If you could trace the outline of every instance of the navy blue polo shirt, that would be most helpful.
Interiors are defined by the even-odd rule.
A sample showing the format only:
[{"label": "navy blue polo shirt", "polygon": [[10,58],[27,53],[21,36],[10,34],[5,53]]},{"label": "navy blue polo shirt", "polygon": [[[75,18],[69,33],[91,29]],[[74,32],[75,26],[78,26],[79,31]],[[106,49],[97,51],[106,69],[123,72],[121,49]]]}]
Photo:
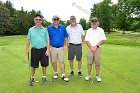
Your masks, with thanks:
[{"label": "navy blue polo shirt", "polygon": [[67,36],[68,38],[68,35],[65,27],[61,24],[58,25],[58,28],[55,28],[53,24],[49,26],[48,25],[48,29],[47,27],[48,31],[50,40],[50,45],[54,47],[63,47],[64,45],[64,40]]}]

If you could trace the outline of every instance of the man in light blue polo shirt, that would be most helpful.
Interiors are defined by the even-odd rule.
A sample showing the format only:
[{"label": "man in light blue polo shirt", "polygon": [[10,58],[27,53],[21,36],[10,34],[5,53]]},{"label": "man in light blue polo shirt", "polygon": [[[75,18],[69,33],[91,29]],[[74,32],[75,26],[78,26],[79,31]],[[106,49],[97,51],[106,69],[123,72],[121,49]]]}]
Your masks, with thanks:
[{"label": "man in light blue polo shirt", "polygon": [[60,63],[60,67],[62,75],[62,79],[65,81],[69,81],[69,80],[65,75],[65,71],[64,56],[64,47],[63,49],[64,43],[66,48],[68,47],[68,38],[67,40],[68,35],[66,31],[66,29],[63,25],[59,24],[60,20],[61,19],[57,16],[53,16],[52,20],[53,22],[53,24],[48,27],[48,29],[50,40],[51,50],[50,54],[51,60],[52,65],[55,72],[54,74],[54,78],[56,79],[58,78],[57,65],[57,61],[58,59]]},{"label": "man in light blue polo shirt", "polygon": [[42,21],[42,19],[41,15],[37,14],[34,19],[35,25],[35,26],[30,28],[28,32],[26,46],[26,54],[29,55],[29,51],[30,41],[32,46],[31,51],[31,77],[29,83],[31,85],[33,84],[34,80],[35,69],[38,68],[39,64],[39,60],[40,61],[42,68],[42,72],[43,74],[42,79],[42,83],[45,84],[46,82],[46,68],[49,64],[48,56],[49,54],[49,48],[50,46],[49,41],[49,37],[47,29],[45,28],[41,25]]}]

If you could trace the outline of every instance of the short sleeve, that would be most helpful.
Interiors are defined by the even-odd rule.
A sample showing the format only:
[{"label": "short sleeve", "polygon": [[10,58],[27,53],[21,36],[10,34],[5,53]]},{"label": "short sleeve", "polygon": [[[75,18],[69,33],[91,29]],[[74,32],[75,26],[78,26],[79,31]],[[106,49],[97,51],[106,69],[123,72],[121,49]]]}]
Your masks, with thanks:
[{"label": "short sleeve", "polygon": [[64,37],[68,37],[68,34],[65,27],[64,28]]},{"label": "short sleeve", "polygon": [[82,27],[82,34],[84,37],[85,33]]},{"label": "short sleeve", "polygon": [[49,39],[49,37],[48,30],[46,28],[45,35],[46,39],[50,40]]},{"label": "short sleeve", "polygon": [[80,25],[81,30],[82,32],[82,36],[86,35],[85,34],[85,33],[82,26]]},{"label": "short sleeve", "polygon": [[47,29],[49,37],[50,39],[50,32],[51,34],[50,27],[51,26],[47,27]]},{"label": "short sleeve", "polygon": [[104,30],[102,30],[101,37],[100,41],[101,40],[106,40],[106,36],[105,35]]},{"label": "short sleeve", "polygon": [[87,30],[85,38],[85,41],[89,41],[90,40],[89,31],[90,30]]},{"label": "short sleeve", "polygon": [[69,26],[67,26],[66,28],[67,34],[69,31]]}]

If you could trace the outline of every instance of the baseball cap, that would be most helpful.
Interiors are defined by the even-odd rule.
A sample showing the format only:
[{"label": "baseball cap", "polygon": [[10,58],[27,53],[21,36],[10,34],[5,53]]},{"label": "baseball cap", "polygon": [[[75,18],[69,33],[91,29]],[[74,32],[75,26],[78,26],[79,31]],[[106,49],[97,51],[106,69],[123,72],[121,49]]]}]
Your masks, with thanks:
[{"label": "baseball cap", "polygon": [[93,22],[98,22],[98,18],[96,17],[95,17],[90,20]]},{"label": "baseball cap", "polygon": [[72,19],[76,19],[76,17],[74,16],[70,16],[70,21]]},{"label": "baseball cap", "polygon": [[59,16],[55,15],[51,18],[54,19],[60,19]]},{"label": "baseball cap", "polygon": [[42,20],[42,16],[40,14],[36,14],[35,17],[35,19],[38,15]]}]

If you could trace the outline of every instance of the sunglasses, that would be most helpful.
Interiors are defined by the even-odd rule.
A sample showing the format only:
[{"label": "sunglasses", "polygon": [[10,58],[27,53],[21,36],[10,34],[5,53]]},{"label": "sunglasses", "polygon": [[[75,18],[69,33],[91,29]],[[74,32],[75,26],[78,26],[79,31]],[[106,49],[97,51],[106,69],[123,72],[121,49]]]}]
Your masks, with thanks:
[{"label": "sunglasses", "polygon": [[92,22],[97,22],[97,20],[92,20]]},{"label": "sunglasses", "polygon": [[52,19],[55,21],[57,20],[58,22],[59,18],[56,19]]},{"label": "sunglasses", "polygon": [[71,18],[70,20],[75,20],[75,18]]},{"label": "sunglasses", "polygon": [[41,21],[41,19],[34,19],[37,21]]}]

